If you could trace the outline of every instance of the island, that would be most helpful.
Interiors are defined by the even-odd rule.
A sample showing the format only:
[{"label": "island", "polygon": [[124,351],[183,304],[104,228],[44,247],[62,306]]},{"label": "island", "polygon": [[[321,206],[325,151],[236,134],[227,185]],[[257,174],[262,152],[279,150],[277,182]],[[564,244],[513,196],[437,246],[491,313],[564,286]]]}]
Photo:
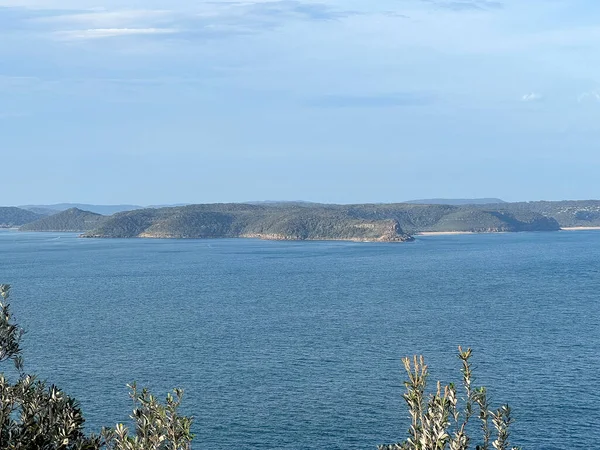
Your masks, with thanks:
[{"label": "island", "polygon": [[446,233],[485,233],[539,231],[558,231],[562,229],[590,229],[600,227],[600,200],[582,201],[498,203],[449,204],[442,202],[431,204],[408,203],[339,205],[302,202],[267,202],[206,204],[145,208],[121,212],[109,216],[74,208],[45,216],[17,208],[0,208],[0,222],[27,231],[79,232],[85,238],[169,238],[192,239],[217,238],[254,238],[272,240],[343,240],[361,242],[411,242],[415,235]]},{"label": "island", "polygon": [[115,214],[95,228],[84,233],[83,237],[110,238],[255,238],[274,240],[341,240],[371,242],[408,242],[414,240],[413,235],[420,232],[438,232],[451,231],[480,233],[485,232],[553,231],[561,229],[556,220],[531,211],[510,212],[496,209],[488,210],[478,208],[447,205],[375,204],[345,205],[304,204],[213,204],[139,210]]}]

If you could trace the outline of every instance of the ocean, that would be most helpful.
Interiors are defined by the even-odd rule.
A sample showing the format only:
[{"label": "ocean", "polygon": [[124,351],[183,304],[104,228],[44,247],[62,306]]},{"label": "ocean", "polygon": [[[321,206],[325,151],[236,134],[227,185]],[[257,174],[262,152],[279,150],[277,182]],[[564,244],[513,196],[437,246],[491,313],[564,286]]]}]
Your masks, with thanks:
[{"label": "ocean", "polygon": [[375,449],[377,444],[397,442],[407,436],[408,414],[402,398],[404,377],[401,357],[423,353],[432,373],[429,381],[460,382],[457,346],[472,347],[476,384],[486,386],[493,406],[510,403],[515,421],[510,442],[529,450],[600,449],[600,231],[437,236],[419,237],[415,243],[279,242],[252,240],[82,240],[74,234],[0,232],[0,282],[13,285],[11,301],[16,320],[27,330],[24,340],[26,370],[54,383],[81,402],[89,432],[127,420],[132,406],[125,384],[135,381],[162,398],[173,387],[185,388],[184,413],[194,415],[195,449]]}]

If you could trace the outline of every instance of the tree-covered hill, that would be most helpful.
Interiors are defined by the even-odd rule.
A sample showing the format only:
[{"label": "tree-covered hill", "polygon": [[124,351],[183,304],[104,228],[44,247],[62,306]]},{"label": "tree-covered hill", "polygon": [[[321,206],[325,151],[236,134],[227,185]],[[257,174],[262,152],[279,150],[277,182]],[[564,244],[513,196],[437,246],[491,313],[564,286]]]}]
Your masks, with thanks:
[{"label": "tree-covered hill", "polygon": [[504,209],[481,209],[469,206],[400,204],[316,205],[220,204],[207,204],[168,208],[138,210],[115,214],[101,223],[98,227],[87,232],[86,237],[130,238],[135,237],[158,238],[221,238],[250,237],[281,240],[345,240],[368,241],[410,241],[410,234],[427,231],[467,231],[476,232],[523,231],[554,231],[559,229],[558,223],[553,219],[531,211],[508,211]]},{"label": "tree-covered hill", "polygon": [[534,212],[545,216],[554,218],[563,228],[572,227],[600,227],[600,201],[596,200],[584,200],[582,201],[543,201],[512,203],[501,204],[502,208],[513,213]]},{"label": "tree-covered hill", "polygon": [[232,237],[254,236],[275,239],[350,239],[361,240],[394,239],[392,228],[397,230],[398,236],[426,232],[468,231],[472,232],[527,231],[549,231],[570,227],[600,227],[600,200],[581,201],[545,201],[510,203],[454,205],[412,203],[337,205],[302,202],[255,202],[251,204],[214,204],[140,209],[117,213],[109,218],[76,208],[48,217],[18,208],[0,208],[0,228],[25,226],[22,230],[43,231],[83,231],[95,236],[110,237]]},{"label": "tree-covered hill", "polygon": [[24,225],[19,229],[23,231],[54,232],[83,232],[91,230],[97,227],[108,218],[99,214],[81,210],[77,208],[71,208],[71,209],[49,216],[40,219],[34,222]]},{"label": "tree-covered hill", "polygon": [[411,239],[393,219],[369,219],[353,217],[335,207],[327,208],[323,207],[309,208],[293,206],[288,208],[259,205],[233,204],[215,204],[211,205],[192,205],[183,207],[139,210],[114,215],[96,229],[84,234],[88,237],[118,237],[122,238],[135,237],[162,238],[220,238],[251,237],[281,240],[328,240],[387,241],[403,241]]},{"label": "tree-covered hill", "polygon": [[28,223],[33,222],[43,217],[42,215],[16,207],[0,207],[0,228],[11,228],[20,226]]},{"label": "tree-covered hill", "polygon": [[255,237],[269,239],[312,240],[403,241],[409,239],[409,235],[421,232],[493,232],[554,231],[564,227],[600,227],[600,201],[578,201],[504,203],[483,205],[413,204],[373,204],[335,205],[293,202],[242,204],[211,204],[142,209],[118,213],[109,217],[75,208],[47,217],[17,208],[0,208],[0,227],[20,227],[25,231],[63,231],[86,232],[86,236],[109,237],[215,238],[230,237]]},{"label": "tree-covered hill", "polygon": [[559,225],[554,219],[529,211],[506,211],[503,204],[483,209],[473,205],[465,206],[440,205],[398,204],[373,204],[369,205],[353,205],[338,207],[347,210],[353,217],[375,219],[394,219],[398,221],[400,227],[406,232],[412,234],[420,232],[505,232],[534,231],[555,231],[559,229]]}]

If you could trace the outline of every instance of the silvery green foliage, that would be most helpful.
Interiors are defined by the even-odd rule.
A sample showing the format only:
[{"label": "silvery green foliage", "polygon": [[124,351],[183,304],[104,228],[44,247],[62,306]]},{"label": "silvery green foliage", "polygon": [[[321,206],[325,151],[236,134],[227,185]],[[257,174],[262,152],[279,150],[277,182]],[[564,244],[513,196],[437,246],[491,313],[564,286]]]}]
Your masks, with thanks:
[{"label": "silvery green foliage", "polygon": [[15,324],[11,322],[10,306],[8,300],[10,293],[10,286],[5,284],[0,284],[0,362],[8,360],[13,360],[18,370],[22,370],[22,361],[20,357],[22,351],[20,345],[20,341],[24,331]]},{"label": "silvery green foliage", "polygon": [[174,390],[174,395],[168,394],[164,405],[159,402],[146,388],[139,392],[135,383],[129,386],[130,394],[134,404],[134,409],[131,418],[135,424],[135,432],[132,436],[129,429],[120,423],[114,430],[106,430],[102,433],[106,439],[108,450],[190,450],[193,437],[191,430],[192,418],[181,416],[178,412],[183,396],[183,391],[179,389]]},{"label": "silvery green foliage", "polygon": [[135,407],[132,417],[136,426],[132,437],[123,425],[118,425],[115,430],[103,430],[101,436],[86,436],[83,430],[84,419],[78,403],[59,389],[24,373],[20,341],[24,331],[11,318],[9,301],[10,285],[0,284],[0,363],[12,361],[18,372],[18,380],[13,383],[0,372],[0,450],[184,450],[191,449],[192,435],[190,429],[193,419],[177,414],[184,392],[175,389],[175,397],[169,395],[164,406],[145,390],[138,393],[134,383],[131,387]]},{"label": "silvery green foliage", "polygon": [[0,285],[0,362],[12,361],[19,373],[17,382],[12,383],[0,372],[0,449],[21,450],[35,449],[52,450],[56,449],[73,450],[93,450],[99,448],[100,442],[99,438],[85,436],[82,430],[84,420],[77,402],[65,394],[55,386],[49,386],[44,382],[24,373],[20,343],[23,331],[12,319],[8,302],[10,291],[10,285]]},{"label": "silvery green foliage", "polygon": [[100,439],[96,437],[88,437],[84,435],[82,428],[84,421],[81,411],[76,401],[65,394],[55,386],[49,386],[29,375],[23,376],[14,384],[10,384],[4,376],[0,374],[0,401],[2,402],[0,414],[0,449],[43,449],[52,450],[56,449],[73,450],[95,450],[100,448]]},{"label": "silvery green foliage", "polygon": [[457,390],[454,384],[442,387],[438,381],[435,393],[425,395],[429,373],[422,357],[414,357],[412,361],[408,358],[402,359],[409,379],[405,382],[406,391],[403,397],[408,407],[411,420],[408,439],[402,443],[378,446],[378,450],[468,450],[473,439],[467,434],[467,426],[471,419],[477,412],[481,427],[481,440],[474,450],[491,450],[490,445],[492,435],[490,425],[490,417],[497,438],[491,443],[494,450],[519,450],[509,445],[509,427],[512,421],[510,408],[506,404],[495,411],[490,411],[485,387],[476,388],[472,386],[473,375],[470,360],[472,353],[471,348],[464,351],[459,347],[459,358],[462,364],[462,382],[465,396],[463,406],[459,406]]}]

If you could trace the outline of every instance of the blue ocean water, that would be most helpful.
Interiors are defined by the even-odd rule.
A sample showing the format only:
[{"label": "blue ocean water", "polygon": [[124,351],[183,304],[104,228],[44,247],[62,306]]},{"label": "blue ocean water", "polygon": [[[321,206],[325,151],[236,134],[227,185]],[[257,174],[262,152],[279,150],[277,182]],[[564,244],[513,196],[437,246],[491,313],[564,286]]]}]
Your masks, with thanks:
[{"label": "blue ocean water", "polygon": [[127,420],[131,406],[125,385],[134,380],[162,395],[174,386],[186,388],[185,412],[196,416],[194,449],[374,449],[377,444],[395,442],[405,437],[408,421],[403,399],[402,356],[424,354],[432,372],[432,380],[459,381],[457,345],[473,347],[477,383],[486,386],[494,404],[511,403],[516,421],[511,440],[527,449],[595,449],[600,439],[600,231],[423,237],[409,244],[363,244],[339,242],[274,242],[250,240],[82,240],[71,234],[36,234],[5,231],[0,233],[0,282],[13,284],[12,305],[18,320],[29,332],[25,335],[25,367],[58,385],[81,401],[89,431]]}]

